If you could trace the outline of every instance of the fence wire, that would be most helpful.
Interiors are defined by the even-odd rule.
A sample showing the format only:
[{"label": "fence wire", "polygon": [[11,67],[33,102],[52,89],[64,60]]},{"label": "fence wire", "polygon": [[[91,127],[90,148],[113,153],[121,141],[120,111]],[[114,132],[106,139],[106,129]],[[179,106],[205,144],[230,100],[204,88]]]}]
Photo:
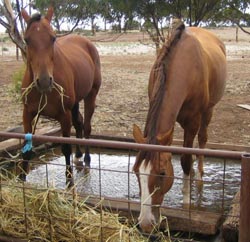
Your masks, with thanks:
[{"label": "fence wire", "polygon": [[[1,214],[7,211],[6,220],[1,219],[1,234],[9,236],[18,237],[27,241],[88,241],[86,234],[91,235],[91,241],[205,241],[215,237],[213,233],[209,235],[200,233],[199,225],[213,217],[220,218],[217,222],[228,217],[228,212],[232,219],[238,220],[238,216],[229,212],[231,201],[240,186],[240,179],[233,180],[234,174],[238,168],[238,178],[240,178],[240,162],[232,163],[231,159],[241,160],[242,152],[191,149],[176,147],[168,147],[148,145],[144,145],[122,142],[95,140],[81,140],[73,138],[64,138],[34,135],[32,140],[44,143],[67,143],[84,145],[89,144],[97,155],[88,174],[74,166],[75,187],[68,189],[65,183],[65,165],[63,161],[59,163],[60,155],[53,149],[47,148],[45,154],[40,154],[34,159],[30,161],[32,168],[26,182],[17,181],[16,173],[20,159],[15,157],[2,159],[1,171],[0,190]],[[141,234],[138,227],[138,217],[140,208],[139,187],[132,169],[135,156],[135,150],[146,149],[171,152],[175,154],[187,153],[202,154],[209,157],[219,157],[221,165],[217,162],[211,170],[216,174],[212,179],[204,180],[203,194],[205,188],[212,189],[217,188],[218,201],[209,201],[209,196],[216,196],[212,193],[207,195],[200,205],[199,201],[193,202],[193,198],[198,194],[195,186],[196,180],[192,178],[192,206],[182,207],[181,201],[171,202],[171,197],[176,195],[179,200],[180,186],[183,180],[180,174],[175,175],[176,190],[167,195],[162,206],[164,230],[153,234]],[[119,163],[123,167],[108,165],[106,152],[105,148],[122,150],[124,160]],[[0,136],[10,138],[17,138],[21,140],[25,137],[21,134],[8,134],[0,132]],[[96,191],[92,193],[91,180],[95,180]],[[226,194],[234,182],[235,189],[232,194]],[[227,173],[232,173],[231,180],[227,180]],[[122,184],[122,196],[117,189]],[[215,224],[215,229],[219,229],[219,224]],[[90,190],[85,190],[85,186],[89,186]],[[10,232],[11,225],[15,232]],[[17,209],[21,203],[21,210]],[[111,190],[111,195],[106,193]],[[51,179],[53,173],[55,178]],[[180,225],[184,222],[186,226]],[[50,152],[50,156],[46,155]]]}]

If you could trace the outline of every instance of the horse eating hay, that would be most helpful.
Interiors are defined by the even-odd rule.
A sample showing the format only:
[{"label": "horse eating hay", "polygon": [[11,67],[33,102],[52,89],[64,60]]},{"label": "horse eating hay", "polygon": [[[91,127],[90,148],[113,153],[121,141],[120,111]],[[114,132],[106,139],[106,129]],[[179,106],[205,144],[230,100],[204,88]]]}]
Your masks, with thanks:
[{"label": "horse eating hay", "polygon": [[[53,8],[49,8],[47,14],[43,18],[39,13],[31,16],[23,9],[22,16],[27,24],[27,28],[24,35],[26,46],[27,59],[26,68],[22,83],[22,92],[24,105],[23,114],[23,124],[25,133],[35,133],[35,127],[32,127],[32,121],[42,115],[55,119],[60,123],[63,137],[69,137],[72,123],[76,131],[76,138],[82,138],[84,133],[84,138],[89,138],[91,131],[91,119],[94,112],[96,99],[101,83],[101,71],[99,55],[94,45],[86,38],[76,35],[68,35],[57,38],[50,24],[53,14]],[[66,181],[69,185],[73,185],[72,170],[70,162],[70,157],[72,152],[70,144],[63,144],[62,149],[66,162]],[[22,167],[23,171],[20,175],[21,179],[25,180],[29,165],[28,162],[31,158],[31,149],[23,150],[23,158]],[[86,167],[90,167],[90,158],[88,145],[86,146],[84,159]],[[79,109],[79,102],[84,99],[84,121]],[[76,145],[76,151],[75,158],[79,159],[82,155],[80,147]]]},{"label": "horse eating hay", "polygon": [[[226,57],[224,44],[213,34],[204,29],[195,27],[186,28],[182,22],[173,31],[171,35],[159,54],[150,73],[148,89],[149,99],[149,108],[143,135],[138,126],[134,125],[133,132],[134,138],[137,143],[144,143],[166,145],[172,144],[175,121],[178,122],[184,130],[184,147],[193,147],[194,138],[198,133],[198,142],[200,148],[204,148],[207,141],[207,129],[212,116],[213,109],[216,104],[221,98],[224,92],[226,76]],[[169,191],[173,183],[174,176],[170,153],[146,151],[140,151],[137,155],[135,164],[133,169],[137,176],[140,188],[141,204],[141,211],[138,219],[141,227],[144,232],[151,232],[154,226],[159,223],[160,215],[160,206],[163,200],[165,193]],[[183,154],[181,157],[181,163],[184,174],[183,194],[184,193],[183,203],[189,203],[190,195],[190,173],[193,161],[191,154]],[[203,171],[203,157],[199,156],[198,170],[200,179],[202,179]]]}]

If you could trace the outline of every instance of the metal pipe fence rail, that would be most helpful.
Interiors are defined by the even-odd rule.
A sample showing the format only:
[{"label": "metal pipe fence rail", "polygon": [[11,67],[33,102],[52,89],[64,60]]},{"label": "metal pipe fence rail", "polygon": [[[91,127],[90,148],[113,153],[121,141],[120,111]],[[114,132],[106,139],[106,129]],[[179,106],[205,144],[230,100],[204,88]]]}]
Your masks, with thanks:
[{"label": "metal pipe fence rail", "polygon": [[[129,153],[129,157],[131,151],[140,150],[148,150],[166,152],[170,152],[174,154],[184,154],[203,155],[207,157],[213,157],[220,158],[224,160],[229,159],[234,159],[242,161],[241,197],[240,202],[241,213],[240,218],[239,241],[242,242],[248,241],[247,238],[250,238],[250,209],[248,205],[250,202],[249,189],[250,183],[249,179],[250,175],[250,170],[249,166],[250,158],[250,154],[245,152],[233,151],[218,150],[187,148],[169,146],[169,147],[157,145],[139,144],[127,142],[109,141],[105,140],[87,139],[68,138],[39,135],[33,135],[31,139],[35,142],[44,143],[52,143],[61,144],[66,143],[84,145],[88,145],[91,147],[118,149],[127,150]],[[109,197],[107,201],[106,201],[104,196],[100,192],[99,196],[92,196],[92,194],[84,194],[86,195],[78,194],[77,196],[84,200],[88,200],[91,205],[100,204],[96,207],[101,210],[109,208],[112,203],[112,210],[119,213],[120,215],[125,214],[124,212],[133,216],[138,216],[138,209],[140,209],[139,203],[134,201],[128,196],[126,201],[123,199]],[[25,140],[25,134],[4,132],[0,132],[0,137],[17,139],[21,140]],[[187,209],[179,208],[174,208],[174,214],[176,210],[181,210],[182,215],[190,219],[192,215],[193,211],[191,207]],[[128,170],[122,172],[128,174],[128,191],[129,189],[129,182],[132,172],[130,168],[130,164],[128,164]],[[92,168],[99,170],[100,173],[105,171],[108,172],[113,172],[113,170],[105,169],[97,168]],[[0,200],[3,195],[1,193],[1,188],[7,185],[1,181],[0,192]],[[50,224],[54,224],[53,217],[46,218]],[[67,195],[72,196],[71,201],[76,196],[75,192]],[[163,206],[162,209],[168,213],[169,213],[168,208]],[[198,225],[193,222],[193,226],[190,222],[189,227]],[[51,242],[53,239],[53,231],[51,231]],[[208,216],[204,210],[203,212],[203,216]],[[225,216],[224,211],[216,212],[217,213],[221,213]],[[102,225],[102,215],[100,215],[100,221]],[[102,186],[102,182],[100,179],[100,187]],[[225,163],[224,165],[224,174],[225,172]],[[223,181],[223,190],[225,185]],[[23,189],[22,183],[20,186]],[[115,171],[121,173],[121,171]],[[114,184],[110,185],[114,187]],[[43,216],[41,213],[39,216]],[[48,181],[48,174],[47,179]]]}]

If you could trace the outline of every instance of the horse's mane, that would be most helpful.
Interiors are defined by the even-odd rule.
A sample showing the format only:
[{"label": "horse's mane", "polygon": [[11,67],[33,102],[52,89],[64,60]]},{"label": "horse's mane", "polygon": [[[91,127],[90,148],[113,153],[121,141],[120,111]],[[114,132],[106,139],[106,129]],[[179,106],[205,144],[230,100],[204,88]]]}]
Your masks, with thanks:
[{"label": "horse's mane", "polygon": [[37,22],[41,20],[42,16],[40,13],[37,13],[33,14],[29,20],[28,24],[27,25],[27,30],[33,22]]},{"label": "horse's mane", "polygon": [[172,33],[165,43],[160,51],[156,61],[153,68],[154,88],[152,93],[152,97],[150,101],[148,114],[147,116],[145,128],[144,133],[144,137],[148,137],[148,143],[153,144],[157,144],[156,133],[157,122],[157,118],[159,115],[161,106],[165,92],[166,87],[167,83],[168,68],[168,64],[170,60],[172,50],[176,45],[181,37],[182,34],[185,29],[185,25],[181,22],[172,30]]}]

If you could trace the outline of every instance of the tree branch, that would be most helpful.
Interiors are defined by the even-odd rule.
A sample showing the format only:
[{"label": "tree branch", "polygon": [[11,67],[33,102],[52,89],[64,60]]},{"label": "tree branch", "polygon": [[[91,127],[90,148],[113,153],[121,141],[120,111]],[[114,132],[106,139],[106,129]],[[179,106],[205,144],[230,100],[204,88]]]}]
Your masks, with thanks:
[{"label": "tree branch", "polygon": [[14,14],[13,11],[11,4],[9,0],[4,0],[4,7],[2,8],[3,10],[4,15],[8,22],[7,24],[3,19],[0,19],[0,24],[4,26],[6,29],[12,41],[18,46],[22,53],[23,58],[25,58],[26,54],[25,44],[21,35],[20,35],[19,31],[17,27],[16,19]]},{"label": "tree branch", "polygon": [[[240,26],[240,22],[238,18],[237,21],[234,19],[230,18],[230,22],[231,21],[237,25],[244,33],[249,34],[250,34],[250,31],[248,31],[243,27],[242,26],[241,24]],[[238,11],[236,12],[240,13],[240,18],[244,20],[245,21],[247,21],[247,19],[243,13],[231,3],[230,5],[229,3],[230,8],[233,10]]]},{"label": "tree branch", "polygon": [[237,26],[245,33],[250,34],[250,31],[248,31],[242,27],[239,23],[236,23]]},{"label": "tree branch", "polygon": [[1,17],[0,19],[0,23],[2,26],[8,30],[11,28],[10,24],[6,23]]}]

